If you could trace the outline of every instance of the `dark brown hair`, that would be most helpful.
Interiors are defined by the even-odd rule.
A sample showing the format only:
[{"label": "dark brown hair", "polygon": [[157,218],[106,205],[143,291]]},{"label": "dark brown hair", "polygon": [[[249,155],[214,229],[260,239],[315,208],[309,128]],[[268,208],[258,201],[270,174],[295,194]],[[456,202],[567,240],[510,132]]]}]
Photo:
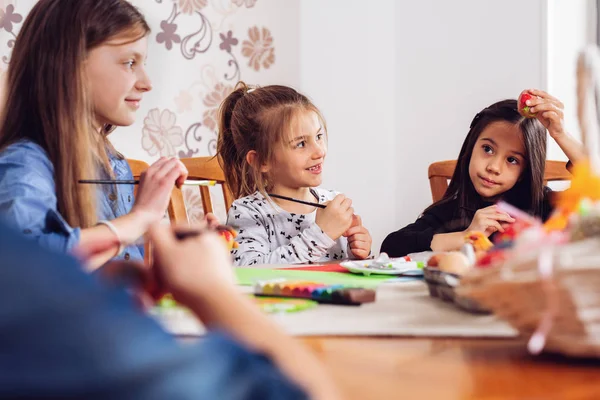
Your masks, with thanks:
[{"label": "dark brown hair", "polygon": [[7,75],[6,97],[0,129],[0,151],[19,140],[28,139],[40,145],[46,152],[53,165],[58,209],[70,225],[85,228],[93,225],[96,221],[96,189],[88,185],[79,185],[78,180],[105,172],[112,175],[107,153],[114,150],[105,137],[114,127],[104,125],[100,135],[94,125],[94,114],[86,85],[84,63],[90,50],[120,35],[126,34],[133,42],[147,35],[150,30],[142,14],[126,0],[39,0],[27,17],[17,37]]},{"label": "dark brown hair", "polygon": [[[226,180],[235,198],[243,197],[258,191],[265,195],[269,187],[268,176],[260,172],[260,166],[273,159],[274,149],[279,145],[289,132],[294,119],[301,111],[311,111],[316,113],[325,132],[326,128],[324,118],[317,108],[306,96],[287,86],[273,85],[262,87],[250,88],[243,82],[239,82],[234,90],[221,104],[219,112],[219,132],[217,148],[219,162],[224,171]],[[252,150],[256,151],[257,155],[254,165],[250,165],[246,159],[246,155]]]},{"label": "dark brown hair", "polygon": [[480,135],[490,124],[500,121],[516,124],[522,133],[526,154],[525,167],[518,182],[512,188],[501,196],[504,200],[535,215],[541,216],[544,191],[544,178],[546,154],[546,131],[542,124],[536,119],[522,117],[518,111],[516,100],[509,99],[494,103],[477,114],[471,123],[469,132],[463,144],[459,154],[456,167],[448,187],[442,199],[425,210],[457,199],[459,204],[459,225],[467,227],[473,215],[472,211],[477,210],[483,206],[484,201],[475,189],[469,175],[469,166],[474,147]]}]

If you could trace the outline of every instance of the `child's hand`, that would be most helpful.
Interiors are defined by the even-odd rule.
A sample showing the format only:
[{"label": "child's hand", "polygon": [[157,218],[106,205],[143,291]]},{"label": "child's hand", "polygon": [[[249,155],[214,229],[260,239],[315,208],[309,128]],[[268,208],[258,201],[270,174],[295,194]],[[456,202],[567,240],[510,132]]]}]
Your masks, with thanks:
[{"label": "child's hand", "polygon": [[[211,291],[227,287],[233,288],[234,284],[233,268],[231,262],[231,258],[223,240],[215,233],[207,230],[196,236],[181,240],[176,238],[174,229],[169,226],[158,224],[151,228],[149,234],[153,244],[154,254],[154,266],[159,284],[173,294],[176,300],[185,305],[189,299],[204,295]],[[193,227],[178,228],[178,231],[196,229]],[[206,224],[201,224],[197,229],[206,229]]]},{"label": "child's hand", "polygon": [[327,204],[326,208],[317,210],[315,222],[321,229],[326,234],[333,240],[337,240],[345,232],[349,229],[352,223],[352,218],[355,210],[351,207],[352,203],[351,199],[339,193],[334,199]]},{"label": "child's hand", "polygon": [[483,232],[487,237],[497,231],[504,232],[504,223],[514,223],[516,220],[506,213],[499,211],[497,205],[494,205],[481,209],[476,212],[470,225],[467,229],[467,231],[476,231]]},{"label": "child's hand", "polygon": [[158,299],[167,293],[159,285],[155,278],[155,274],[151,267],[140,262],[135,261],[113,260],[103,265],[98,271],[100,278],[105,280],[109,284],[114,284],[127,285],[133,296],[142,309],[150,309]]},{"label": "child's hand", "polygon": [[368,257],[371,251],[372,238],[368,230],[362,225],[362,221],[360,216],[354,214],[353,218],[352,225],[342,236],[348,237],[348,244],[353,255],[358,259],[364,259]]},{"label": "child's hand", "polygon": [[210,228],[217,228],[220,224],[220,222],[217,216],[212,213],[206,213],[204,217],[205,222],[207,223]]},{"label": "child's hand", "polygon": [[530,107],[530,112],[536,114],[536,117],[548,131],[551,137],[556,140],[556,138],[566,133],[564,122],[564,107],[563,103],[554,97],[543,91],[535,89],[528,89],[527,92],[537,97],[527,100],[526,104]]},{"label": "child's hand", "polygon": [[162,157],[154,163],[145,171],[141,174],[140,181],[136,198],[132,211],[143,217],[144,221],[148,226],[162,219],[168,206],[169,201],[174,185],[181,186],[188,175],[188,171],[181,161],[175,157],[171,158]]}]

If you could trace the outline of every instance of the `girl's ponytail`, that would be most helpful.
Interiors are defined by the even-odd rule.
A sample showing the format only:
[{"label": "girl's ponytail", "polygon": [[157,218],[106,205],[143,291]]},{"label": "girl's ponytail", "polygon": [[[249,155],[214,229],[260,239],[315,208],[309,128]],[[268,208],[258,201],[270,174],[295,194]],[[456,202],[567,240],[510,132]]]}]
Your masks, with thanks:
[{"label": "girl's ponytail", "polygon": [[232,124],[233,112],[238,101],[247,93],[248,89],[247,85],[243,82],[239,82],[232,93],[223,101],[219,109],[219,118],[217,150],[219,163],[224,172],[226,180],[234,198],[238,198],[240,195],[244,172],[245,154],[238,150],[240,148],[236,144],[234,132],[232,130]]}]

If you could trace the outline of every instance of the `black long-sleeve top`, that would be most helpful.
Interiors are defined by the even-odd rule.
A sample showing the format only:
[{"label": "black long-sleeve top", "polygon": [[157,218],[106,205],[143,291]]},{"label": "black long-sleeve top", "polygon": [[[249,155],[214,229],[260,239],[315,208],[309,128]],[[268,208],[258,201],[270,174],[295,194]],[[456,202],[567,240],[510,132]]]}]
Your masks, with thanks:
[{"label": "black long-sleeve top", "polygon": [[[385,252],[391,257],[399,257],[412,253],[431,250],[431,242],[435,234],[443,233],[458,232],[467,229],[475,213],[474,211],[467,211],[470,215],[469,224],[465,224],[461,222],[459,203],[457,199],[453,199],[448,202],[434,206],[425,212],[413,223],[395,232],[389,234],[383,242],[380,251]],[[550,198],[552,190],[545,186],[540,218],[544,221],[548,219],[551,213],[552,209],[550,202]],[[484,203],[481,208],[484,208],[494,203]]]}]

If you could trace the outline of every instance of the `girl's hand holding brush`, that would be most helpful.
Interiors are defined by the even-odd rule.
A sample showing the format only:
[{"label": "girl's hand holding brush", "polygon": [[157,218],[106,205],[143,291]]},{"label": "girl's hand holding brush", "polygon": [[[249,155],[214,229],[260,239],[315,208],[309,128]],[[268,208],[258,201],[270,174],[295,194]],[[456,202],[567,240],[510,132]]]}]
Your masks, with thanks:
[{"label": "girl's hand holding brush", "polygon": [[[138,216],[139,222],[146,228],[162,219],[168,206],[174,183],[179,188],[188,177],[188,170],[178,158],[170,158],[162,157],[140,175],[140,182],[135,202],[131,212]],[[144,232],[148,229],[143,229]]]}]

